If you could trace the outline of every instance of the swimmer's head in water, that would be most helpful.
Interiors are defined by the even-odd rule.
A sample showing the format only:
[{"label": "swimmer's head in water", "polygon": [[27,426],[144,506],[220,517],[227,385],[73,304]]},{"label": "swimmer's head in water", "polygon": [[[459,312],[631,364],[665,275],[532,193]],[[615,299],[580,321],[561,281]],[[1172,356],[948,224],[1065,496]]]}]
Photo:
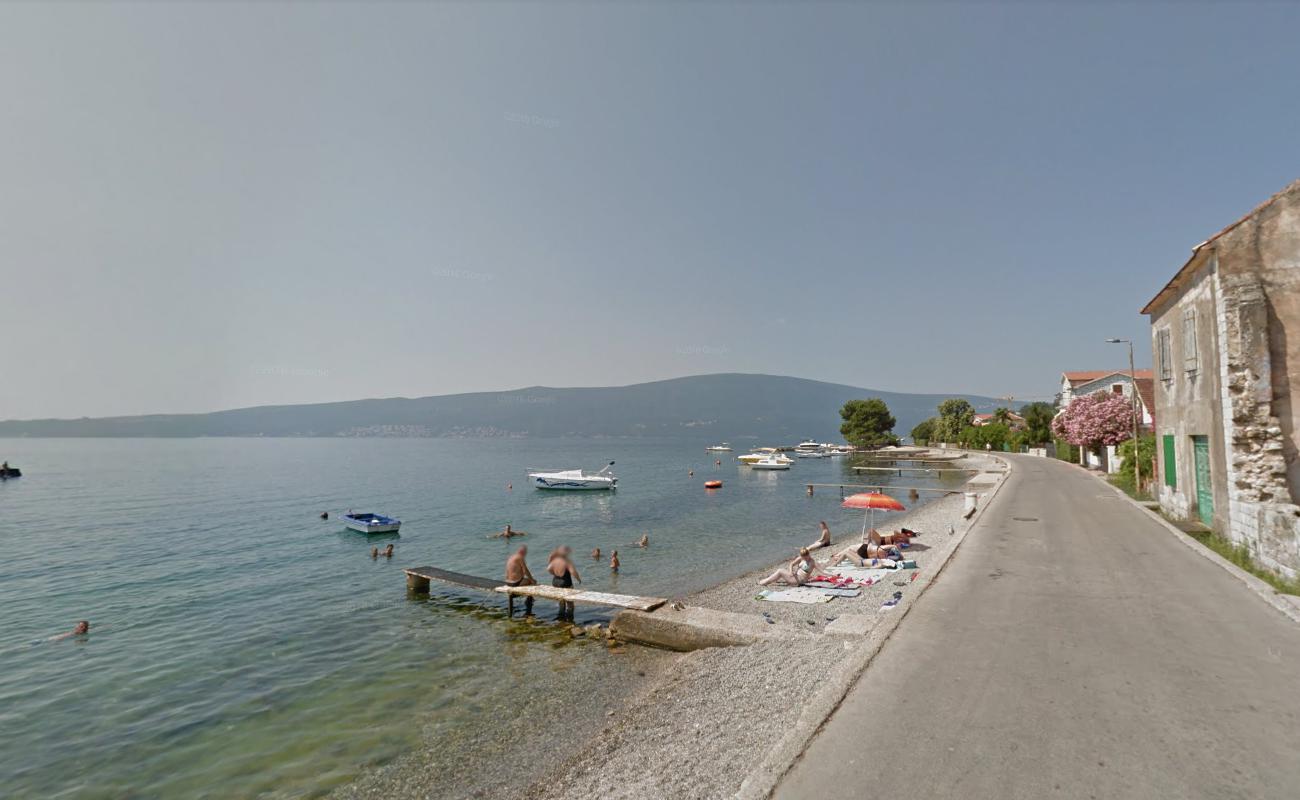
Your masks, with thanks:
[{"label": "swimmer's head in water", "polygon": [[78,622],[74,629],[74,633],[79,634],[83,634],[88,633],[91,624],[85,620]]}]

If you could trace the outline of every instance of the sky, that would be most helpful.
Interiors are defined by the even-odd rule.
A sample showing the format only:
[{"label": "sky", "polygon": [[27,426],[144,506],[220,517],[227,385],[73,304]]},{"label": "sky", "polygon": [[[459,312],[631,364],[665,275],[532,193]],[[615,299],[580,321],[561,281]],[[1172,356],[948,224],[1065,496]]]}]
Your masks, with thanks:
[{"label": "sky", "polygon": [[0,3],[0,326],[0,419],[116,415],[547,386],[616,385],[713,371],[784,374],[889,390],[1051,398],[1062,370],[1127,367],[1127,350],[1103,339],[1133,338],[1140,368],[1152,360],[1143,306],[1206,238],[1300,176],[1300,3],[686,4],[64,4]]}]

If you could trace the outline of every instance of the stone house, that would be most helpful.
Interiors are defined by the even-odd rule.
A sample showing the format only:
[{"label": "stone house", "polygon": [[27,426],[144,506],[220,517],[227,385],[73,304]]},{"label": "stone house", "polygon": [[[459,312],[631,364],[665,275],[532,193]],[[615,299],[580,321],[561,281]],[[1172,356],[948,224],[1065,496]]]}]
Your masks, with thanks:
[{"label": "stone house", "polygon": [[1291,399],[1300,387],[1300,183],[1295,182],[1248,214],[1193,249],[1190,259],[1141,311],[1150,317],[1153,352],[1159,500],[1164,511],[1179,518],[1198,518],[1231,541],[1247,546],[1256,561],[1293,578],[1300,572],[1300,405]]},{"label": "stone house", "polygon": [[[1140,415],[1140,430],[1149,431],[1153,424],[1153,379],[1151,370],[1136,370],[1131,376],[1128,370],[1091,370],[1062,372],[1058,404],[1058,410],[1064,410],[1077,398],[1100,392],[1110,392],[1123,395],[1132,402],[1134,391],[1132,378],[1136,378],[1137,401]],[[1118,472],[1121,460],[1117,455],[1117,446],[1107,446],[1100,452],[1085,451],[1081,453],[1081,461],[1084,465],[1111,473]]]}]

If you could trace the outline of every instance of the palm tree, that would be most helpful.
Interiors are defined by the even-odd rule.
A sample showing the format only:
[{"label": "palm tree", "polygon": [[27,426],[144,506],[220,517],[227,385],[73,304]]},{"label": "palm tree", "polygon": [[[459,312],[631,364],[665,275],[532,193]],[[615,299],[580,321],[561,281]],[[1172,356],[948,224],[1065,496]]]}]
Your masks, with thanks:
[{"label": "palm tree", "polygon": [[997,422],[1010,426],[1012,419],[1011,411],[1007,408],[1003,407],[998,407],[993,413],[993,419]]}]

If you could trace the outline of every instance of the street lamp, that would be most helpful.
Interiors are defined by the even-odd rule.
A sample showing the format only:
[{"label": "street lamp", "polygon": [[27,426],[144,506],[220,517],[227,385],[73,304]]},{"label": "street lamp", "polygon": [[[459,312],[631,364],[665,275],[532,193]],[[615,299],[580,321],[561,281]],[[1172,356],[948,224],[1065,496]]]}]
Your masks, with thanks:
[{"label": "street lamp", "polygon": [[1105,342],[1115,344],[1127,344],[1129,351],[1131,390],[1133,394],[1132,402],[1133,408],[1133,431],[1135,482],[1135,489],[1140,495],[1141,491],[1139,446],[1138,437],[1139,420],[1138,393],[1134,363],[1134,357],[1133,344],[1131,340],[1116,338],[1107,338]]}]

